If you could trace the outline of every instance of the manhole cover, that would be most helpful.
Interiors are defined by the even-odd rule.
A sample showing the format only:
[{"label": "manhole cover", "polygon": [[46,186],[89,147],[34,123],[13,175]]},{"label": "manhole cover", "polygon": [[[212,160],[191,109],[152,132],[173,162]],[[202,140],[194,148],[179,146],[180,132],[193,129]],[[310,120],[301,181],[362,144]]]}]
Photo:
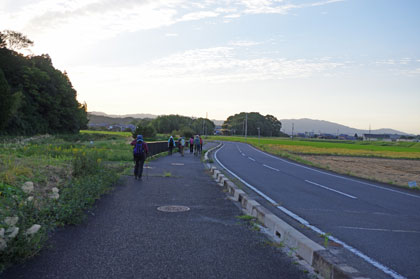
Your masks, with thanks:
[{"label": "manhole cover", "polygon": [[182,212],[189,211],[190,209],[189,207],[183,206],[174,205],[170,205],[168,206],[162,206],[157,208],[157,210],[165,212]]}]

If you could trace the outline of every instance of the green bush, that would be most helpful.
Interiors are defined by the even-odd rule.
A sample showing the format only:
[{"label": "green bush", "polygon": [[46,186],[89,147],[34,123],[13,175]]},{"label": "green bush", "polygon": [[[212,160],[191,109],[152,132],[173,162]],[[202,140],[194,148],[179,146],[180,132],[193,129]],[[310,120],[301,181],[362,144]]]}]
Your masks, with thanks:
[{"label": "green bush", "polygon": [[100,160],[98,155],[97,152],[77,152],[74,156],[73,160],[72,161],[73,172],[73,176],[77,177],[90,175],[96,173],[99,169],[101,160]]}]

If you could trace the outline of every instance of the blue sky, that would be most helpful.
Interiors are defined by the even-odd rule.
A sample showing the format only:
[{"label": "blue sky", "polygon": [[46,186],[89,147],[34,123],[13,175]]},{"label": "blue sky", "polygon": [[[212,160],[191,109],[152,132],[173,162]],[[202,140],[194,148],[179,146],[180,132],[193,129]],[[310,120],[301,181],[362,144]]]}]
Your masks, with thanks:
[{"label": "blue sky", "polygon": [[111,114],[145,113],[160,114],[178,114],[201,117],[209,113],[209,118],[222,120],[233,114],[243,111],[257,111],[263,114],[271,114],[280,119],[307,118],[326,120],[362,129],[392,128],[420,135],[420,5],[420,1],[412,0],[213,0],[195,1],[173,0],[160,1],[132,0],[1,0],[0,5],[0,28],[20,31],[36,42],[32,50],[34,54],[49,53],[56,67],[67,71],[81,102],[87,102],[89,111],[101,111]]}]

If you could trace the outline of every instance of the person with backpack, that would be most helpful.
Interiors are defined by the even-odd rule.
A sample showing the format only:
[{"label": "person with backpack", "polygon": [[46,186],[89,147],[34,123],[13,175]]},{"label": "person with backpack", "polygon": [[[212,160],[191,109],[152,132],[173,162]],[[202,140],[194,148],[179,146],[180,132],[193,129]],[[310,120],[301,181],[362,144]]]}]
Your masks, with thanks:
[{"label": "person with backpack", "polygon": [[143,171],[144,163],[148,155],[149,151],[148,146],[146,142],[144,142],[142,135],[137,135],[137,138],[131,142],[131,146],[132,144],[134,146],[133,151],[133,158],[135,163],[134,174],[136,180],[141,180]]},{"label": "person with backpack", "polygon": [[181,137],[179,140],[179,147],[181,155],[182,156],[184,156],[184,151],[185,141],[184,137]]},{"label": "person with backpack", "polygon": [[193,153],[194,145],[194,138],[192,135],[189,140],[190,154]]},{"label": "person with backpack", "polygon": [[168,143],[169,155],[172,155],[172,152],[175,145],[175,140],[174,142],[173,136],[170,136],[169,141],[168,139]]},{"label": "person with backpack", "polygon": [[197,156],[200,152],[200,140],[198,135],[196,135],[194,139],[194,155],[196,155]]}]

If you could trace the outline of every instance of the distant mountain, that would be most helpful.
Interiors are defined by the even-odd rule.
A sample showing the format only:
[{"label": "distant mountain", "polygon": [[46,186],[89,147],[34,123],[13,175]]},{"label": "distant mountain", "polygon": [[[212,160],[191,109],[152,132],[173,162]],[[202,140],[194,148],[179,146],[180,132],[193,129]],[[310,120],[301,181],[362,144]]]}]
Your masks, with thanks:
[{"label": "distant mountain", "polygon": [[88,125],[102,125],[106,126],[115,125],[127,125],[132,123],[137,118],[129,117],[119,118],[99,115],[93,114],[88,113],[88,117],[89,121]]},{"label": "distant mountain", "polygon": [[[294,134],[301,133],[310,132],[314,132],[315,134],[324,133],[336,135],[337,134],[342,134],[353,135],[357,133],[360,136],[364,134],[368,134],[369,130],[365,130],[353,128],[339,124],[327,121],[321,120],[316,120],[304,118],[302,119],[283,119],[279,121],[282,123],[282,131],[290,135],[292,134],[292,125],[294,125]],[[409,135],[409,134],[399,131],[391,129],[386,128],[382,129],[370,130],[371,134],[390,134]]]},{"label": "distant mountain", "polygon": [[[134,120],[139,119],[143,119],[147,118],[152,119],[157,118],[157,115],[149,114],[134,114],[118,115],[114,115],[108,114],[101,112],[91,111],[93,112],[88,112],[89,124],[105,124],[109,125],[120,124],[129,124]],[[211,120],[216,124],[214,125],[219,125],[221,126],[223,124],[224,120]]]},{"label": "distant mountain", "polygon": [[157,117],[157,115],[149,114],[132,114],[120,115],[116,115],[108,114],[101,112],[91,111],[93,112],[87,112],[91,115],[103,116],[113,118],[125,118],[132,117],[130,118],[140,119],[149,118],[153,119]]}]

